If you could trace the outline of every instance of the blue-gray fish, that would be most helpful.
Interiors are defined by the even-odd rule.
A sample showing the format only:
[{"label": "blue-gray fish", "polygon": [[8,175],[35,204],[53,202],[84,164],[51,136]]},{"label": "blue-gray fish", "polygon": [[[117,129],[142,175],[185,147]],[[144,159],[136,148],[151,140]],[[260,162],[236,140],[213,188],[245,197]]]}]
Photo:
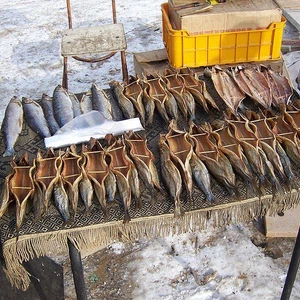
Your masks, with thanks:
[{"label": "blue-gray fish", "polygon": [[83,114],[87,113],[93,110],[92,103],[92,93],[90,88],[82,97],[80,101],[80,106],[82,113]]},{"label": "blue-gray fish", "polygon": [[92,86],[92,100],[93,110],[96,110],[102,113],[105,118],[111,120],[113,119],[111,103],[110,102],[107,95],[106,94],[96,83],[93,83]]},{"label": "blue-gray fish", "polygon": [[61,85],[58,85],[55,89],[53,93],[53,108],[54,116],[56,120],[60,127],[61,127],[68,123],[69,122],[74,118],[73,105],[68,93]]},{"label": "blue-gray fish", "polygon": [[4,156],[13,156],[14,152],[14,144],[15,144],[18,137],[22,130],[23,120],[23,110],[21,101],[15,95],[10,101],[7,107],[6,106],[5,115],[2,123],[2,127],[1,129],[4,135],[5,142],[6,146],[6,150],[3,155]]},{"label": "blue-gray fish", "polygon": [[43,94],[42,97],[41,102],[41,106],[43,110],[45,118],[46,118],[49,129],[52,135],[54,135],[59,129],[60,128],[56,120],[55,119],[53,111],[53,104],[52,97],[48,96],[47,94]]},{"label": "blue-gray fish", "polygon": [[51,135],[46,119],[44,115],[42,107],[35,101],[29,98],[23,97],[22,100],[23,107],[24,113],[24,118],[29,127],[35,132],[44,138],[46,137],[50,137]]},{"label": "blue-gray fish", "polygon": [[77,97],[74,93],[68,92],[70,98],[72,102],[73,111],[74,117],[76,117],[82,114],[80,103]]},{"label": "blue-gray fish", "polygon": [[59,212],[61,216],[65,223],[67,223],[68,222],[70,218],[69,205],[69,201],[68,196],[63,184],[61,176],[58,181],[54,186],[53,192],[54,196],[55,205]]}]

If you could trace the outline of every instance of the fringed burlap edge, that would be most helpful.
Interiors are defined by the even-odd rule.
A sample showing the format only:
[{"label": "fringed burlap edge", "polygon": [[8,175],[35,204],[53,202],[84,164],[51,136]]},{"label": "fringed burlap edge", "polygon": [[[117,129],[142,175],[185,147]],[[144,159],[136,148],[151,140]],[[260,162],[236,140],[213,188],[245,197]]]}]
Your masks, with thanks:
[{"label": "fringed burlap edge", "polygon": [[27,261],[33,258],[48,255],[56,255],[64,253],[68,253],[68,248],[67,239],[70,239],[78,250],[86,250],[92,247],[104,247],[116,241],[132,241],[142,238],[152,238],[184,233],[190,231],[207,229],[208,220],[212,220],[215,227],[218,227],[233,223],[248,222],[254,219],[264,216],[267,212],[271,215],[287,209],[293,208],[299,204],[299,191],[294,190],[290,193],[286,193],[281,199],[277,200],[273,199],[271,195],[264,196],[260,199],[256,198],[249,199],[188,212],[180,219],[175,219],[172,213],[170,214],[133,219],[130,223],[126,224],[120,221],[105,223],[78,228],[20,236],[17,242],[15,238],[6,241],[3,246],[3,254],[5,259],[6,265],[5,273],[11,284],[19,289],[27,290],[30,284],[30,275],[22,265],[22,261]]}]

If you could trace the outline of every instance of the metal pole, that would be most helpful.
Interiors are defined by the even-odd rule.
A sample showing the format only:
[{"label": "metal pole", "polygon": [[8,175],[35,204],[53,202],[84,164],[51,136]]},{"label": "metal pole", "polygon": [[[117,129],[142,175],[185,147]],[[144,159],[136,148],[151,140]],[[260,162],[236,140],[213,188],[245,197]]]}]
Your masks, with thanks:
[{"label": "metal pole", "polygon": [[300,257],[300,226],[299,228],[298,234],[297,236],[295,245],[290,263],[285,283],[281,297],[281,300],[286,300],[290,299],[291,292],[294,284],[298,269],[299,269]]},{"label": "metal pole", "polygon": [[73,276],[77,299],[80,300],[87,300],[86,288],[84,278],[83,270],[80,252],[77,249],[69,239],[68,240],[69,255],[70,257],[71,265]]}]

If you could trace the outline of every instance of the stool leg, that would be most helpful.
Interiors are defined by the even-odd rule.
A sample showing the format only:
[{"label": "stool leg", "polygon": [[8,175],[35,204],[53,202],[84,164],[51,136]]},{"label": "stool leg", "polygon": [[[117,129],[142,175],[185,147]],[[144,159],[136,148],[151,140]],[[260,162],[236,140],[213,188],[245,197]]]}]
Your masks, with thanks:
[{"label": "stool leg", "polygon": [[68,90],[68,73],[67,62],[68,58],[66,57],[64,57],[63,68],[63,75],[62,86],[66,89]]},{"label": "stool leg", "polygon": [[128,73],[127,64],[126,60],[125,51],[121,51],[121,58],[122,68],[123,82],[127,85],[129,80],[128,77]]},{"label": "stool leg", "polygon": [[294,284],[298,269],[299,269],[300,257],[300,226],[299,228],[298,234],[297,236],[295,245],[290,263],[285,283],[281,297],[281,300],[286,300],[290,299],[291,292]]},{"label": "stool leg", "polygon": [[81,257],[80,253],[69,239],[68,240],[69,255],[70,257],[71,265],[73,276],[74,283],[77,297],[78,300],[87,300],[86,288],[84,278],[82,263]]}]

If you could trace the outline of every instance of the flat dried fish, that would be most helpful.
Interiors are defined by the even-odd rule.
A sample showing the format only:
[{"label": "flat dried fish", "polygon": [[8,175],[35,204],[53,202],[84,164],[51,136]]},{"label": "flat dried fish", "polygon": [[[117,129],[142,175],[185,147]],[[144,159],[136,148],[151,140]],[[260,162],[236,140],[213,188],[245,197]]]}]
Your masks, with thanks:
[{"label": "flat dried fish", "polygon": [[62,164],[61,177],[70,202],[71,202],[74,213],[76,215],[77,207],[78,203],[79,191],[78,185],[82,178],[82,173],[80,164],[82,157],[76,153],[76,149],[75,145],[71,145],[67,150],[62,156]]},{"label": "flat dried fish", "polygon": [[92,101],[92,92],[90,88],[86,93],[83,94],[81,99],[80,102],[80,107],[83,114],[87,113],[93,110]]},{"label": "flat dried fish", "polygon": [[77,97],[74,93],[68,92],[70,98],[72,102],[73,113],[74,117],[76,117],[82,114],[81,107],[80,108],[80,103]]},{"label": "flat dried fish", "polygon": [[190,165],[190,161],[193,152],[193,148],[192,144],[188,140],[188,132],[182,131],[177,128],[177,124],[175,120],[172,120],[169,124],[169,130],[165,137],[170,150],[170,155],[172,160],[179,170],[183,179],[187,192],[188,199],[192,199],[192,188],[193,184],[192,177],[192,171]]},{"label": "flat dried fish", "polygon": [[23,109],[21,100],[14,96],[10,101],[5,110],[5,113],[4,118],[2,124],[1,131],[3,132],[6,146],[6,149],[3,155],[4,156],[12,156],[14,153],[14,146],[22,130],[23,120]]},{"label": "flat dried fish", "polygon": [[92,102],[93,110],[99,111],[99,112],[103,114],[103,115],[106,119],[111,120],[113,119],[112,107],[108,97],[104,90],[103,90],[95,83],[93,83],[92,86],[91,91],[92,89]]},{"label": "flat dried fish", "polygon": [[253,68],[239,66],[232,71],[233,77],[235,81],[238,85],[242,91],[266,109],[270,109],[272,102],[272,94],[270,86],[264,75],[257,68]]},{"label": "flat dried fish", "polygon": [[175,206],[174,215],[176,217],[181,217],[185,214],[181,204],[180,199],[181,194],[182,190],[182,180],[180,172],[175,165],[171,159],[170,150],[167,144],[166,139],[164,135],[160,134],[159,144],[158,145],[160,153],[161,169],[161,173],[165,184],[171,197],[174,202]]},{"label": "flat dried fish", "polygon": [[60,85],[58,85],[54,90],[52,99],[53,103],[53,108],[54,116],[56,120],[60,127],[64,126],[67,123],[74,119],[73,105],[68,93],[66,89],[65,89]]},{"label": "flat dried fish", "polygon": [[130,131],[127,135],[125,132],[124,136],[126,145],[130,148],[129,153],[138,171],[138,173],[147,188],[151,194],[152,197],[154,197],[155,187],[161,191],[161,187],[159,181],[158,173],[156,167],[154,163],[155,159],[153,153],[148,149],[147,143],[146,136],[141,136],[137,133]]},{"label": "flat dried fish", "polygon": [[278,106],[284,104],[288,104],[290,99],[293,94],[293,89],[289,81],[286,77],[276,73],[272,70],[269,68],[262,66],[261,69],[262,69],[262,73],[265,77],[271,89],[273,105]]},{"label": "flat dried fish", "polygon": [[51,97],[46,94],[42,94],[41,105],[46,120],[48,125],[48,127],[52,135],[54,135],[59,129],[60,128],[56,120],[55,119],[53,109],[53,102],[52,97]]},{"label": "flat dried fish", "polygon": [[215,89],[228,107],[235,115],[240,104],[245,97],[246,96],[244,92],[240,88],[236,82],[228,72],[224,71],[218,67],[212,67],[211,78],[214,84]]},{"label": "flat dried fish", "polygon": [[59,177],[58,182],[54,184],[53,190],[54,200],[55,206],[59,212],[65,224],[69,223],[70,219],[69,202],[69,200],[68,195],[66,191],[61,177]]},{"label": "flat dried fish", "polygon": [[125,96],[124,92],[124,88],[118,81],[114,80],[110,82],[109,85],[113,92],[115,96],[122,111],[122,112],[126,119],[134,118],[136,114],[135,109],[131,101]]},{"label": "flat dried fish", "polygon": [[47,122],[44,115],[42,107],[35,101],[31,99],[24,97],[22,98],[22,102],[24,113],[24,118],[29,127],[35,132],[44,138],[46,137],[50,137],[51,135]]}]

